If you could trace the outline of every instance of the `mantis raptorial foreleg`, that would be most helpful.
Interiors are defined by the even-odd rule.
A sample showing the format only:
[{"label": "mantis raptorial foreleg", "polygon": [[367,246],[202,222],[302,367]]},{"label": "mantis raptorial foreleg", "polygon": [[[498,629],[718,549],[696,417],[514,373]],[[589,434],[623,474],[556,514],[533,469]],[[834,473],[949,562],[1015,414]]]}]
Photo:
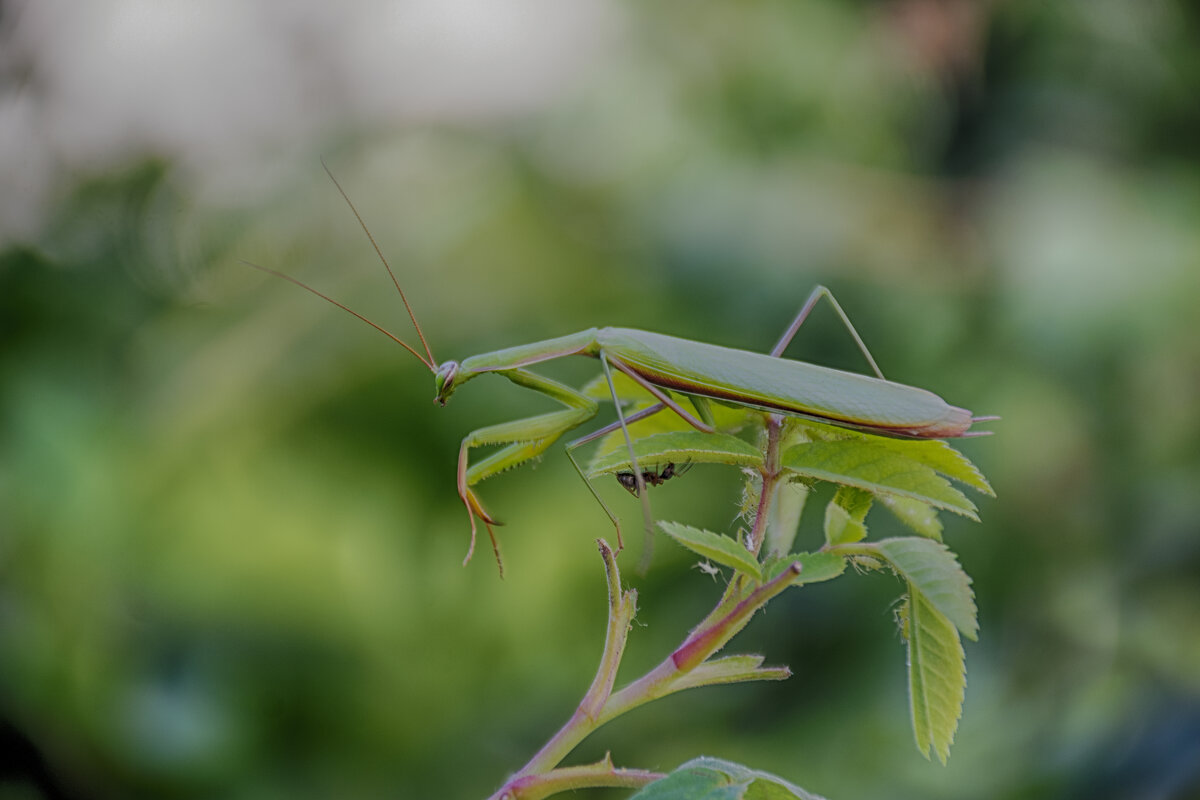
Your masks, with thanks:
[{"label": "mantis raptorial foreleg", "polygon": [[[522,369],[514,369],[501,372],[508,380],[539,392],[561,403],[566,407],[562,410],[477,429],[466,436],[461,445],[458,466],[458,492],[468,510],[471,524],[471,542],[464,564],[473,555],[476,539],[476,517],[483,521],[488,532],[499,564],[500,558],[492,526],[499,524],[486,510],[470,487],[491,476],[524,463],[540,455],[564,433],[594,417],[599,409],[596,401],[563,384]],[[468,465],[470,448],[485,445],[508,445],[473,465]]]},{"label": "mantis raptorial foreleg", "polygon": [[[513,382],[544,394],[567,407],[563,410],[477,429],[466,436],[461,444],[458,466],[458,488],[460,497],[468,509],[472,534],[466,561],[473,555],[477,534],[476,517],[484,522],[499,564],[500,558],[497,543],[492,526],[500,524],[485,508],[470,487],[491,476],[524,463],[540,455],[565,432],[582,424],[596,415],[599,406],[595,400],[565,385],[523,369],[497,371]],[[567,454],[573,466],[615,527],[619,548],[623,548],[623,538],[618,520],[591,485],[571,452],[581,441],[568,444]],[[608,361],[602,354],[600,359],[617,409],[618,419],[614,425],[624,430],[632,463],[637,463],[628,434],[626,420],[617,398]],[[487,445],[507,445],[500,450],[473,464],[469,464],[470,448]],[[643,515],[648,535],[652,535],[652,522],[648,501],[642,492]],[[594,436],[583,438],[589,442]]]}]

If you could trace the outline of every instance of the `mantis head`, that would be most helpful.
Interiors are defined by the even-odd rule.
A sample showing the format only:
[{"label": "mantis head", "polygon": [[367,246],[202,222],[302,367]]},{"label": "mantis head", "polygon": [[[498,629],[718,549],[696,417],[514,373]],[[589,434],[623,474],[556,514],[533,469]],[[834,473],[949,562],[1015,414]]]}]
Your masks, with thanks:
[{"label": "mantis head", "polygon": [[435,375],[436,402],[444,406],[456,387],[455,380],[459,370],[459,364],[455,361],[446,361],[437,368]]}]

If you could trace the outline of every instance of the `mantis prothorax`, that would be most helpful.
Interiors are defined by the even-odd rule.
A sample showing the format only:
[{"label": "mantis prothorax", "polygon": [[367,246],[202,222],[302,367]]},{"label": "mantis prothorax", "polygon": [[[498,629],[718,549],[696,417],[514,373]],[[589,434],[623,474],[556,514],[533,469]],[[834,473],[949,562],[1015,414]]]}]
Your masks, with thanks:
[{"label": "mantis prothorax", "polygon": [[[623,431],[632,469],[630,490],[640,496],[647,533],[652,532],[645,474],[638,466],[627,424],[668,408],[694,428],[707,434],[714,431],[708,400],[821,421],[837,426],[889,436],[926,439],[981,435],[970,430],[972,423],[992,417],[973,417],[971,411],[951,405],[930,391],[886,380],[840,305],[826,287],[817,286],[769,355],[703,343],[640,330],[604,327],[437,364],[393,270],[348,195],[326,167],[327,172],[358,220],[397,289],[425,353],[355,311],[286,274],[254,264],[249,265],[289,281],[354,315],[401,345],[435,374],[435,401],[443,406],[455,391],[474,378],[491,372],[552,398],[564,407],[560,410],[477,429],[462,439],[457,470],[457,490],[470,515],[471,541],[464,563],[470,560],[475,546],[478,520],[486,526],[498,564],[502,565],[493,526],[500,523],[485,509],[472,487],[485,479],[536,458],[565,433],[583,424],[598,414],[598,403],[578,390],[527,370],[533,365],[573,354],[599,359],[616,409],[617,421],[568,445],[568,457],[615,527],[620,548],[622,540],[619,521],[599,497],[569,451],[616,429]],[[823,297],[829,300],[874,371],[872,377],[780,357],[814,306]],[[657,399],[658,403],[626,417],[613,382],[612,368],[621,371]],[[469,458],[471,448],[500,444],[503,448],[472,464]],[[670,393],[680,393],[689,397],[696,415],[683,408]]]}]

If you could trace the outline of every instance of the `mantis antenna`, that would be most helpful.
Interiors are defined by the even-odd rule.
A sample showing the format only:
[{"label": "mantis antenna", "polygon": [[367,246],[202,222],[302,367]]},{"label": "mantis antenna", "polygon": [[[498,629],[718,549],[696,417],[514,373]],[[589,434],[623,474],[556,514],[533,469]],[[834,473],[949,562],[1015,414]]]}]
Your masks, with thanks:
[{"label": "mantis antenna", "polygon": [[[407,312],[427,355],[427,359],[420,359],[436,373],[437,364],[421,328],[402,288],[388,261],[368,227],[352,201],[322,158],[321,163],[323,168],[353,213],[383,264],[400,296]],[[411,347],[405,346],[416,355]]]},{"label": "mantis antenna", "polygon": [[437,372],[437,363],[409,302],[395,274],[373,235],[352,201],[322,158],[321,165],[349,207],[365,233],[396,288],[425,351],[424,355],[390,331],[340,302],[297,279],[287,274],[246,260],[241,261],[248,266],[283,279],[330,303],[369,325],[382,333],[416,357],[432,372]]}]

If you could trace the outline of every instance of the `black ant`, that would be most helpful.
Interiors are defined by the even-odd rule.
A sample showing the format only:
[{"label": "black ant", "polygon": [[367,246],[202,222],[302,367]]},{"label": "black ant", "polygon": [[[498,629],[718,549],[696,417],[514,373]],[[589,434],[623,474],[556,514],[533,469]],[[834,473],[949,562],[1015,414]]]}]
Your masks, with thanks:
[{"label": "black ant", "polygon": [[[643,483],[647,486],[657,486],[674,477],[682,475],[692,468],[693,463],[689,461],[678,467],[673,462],[669,462],[661,469],[643,470],[641,474]],[[638,496],[638,486],[635,474],[631,471],[616,472],[616,478],[620,484],[632,494]]]}]

